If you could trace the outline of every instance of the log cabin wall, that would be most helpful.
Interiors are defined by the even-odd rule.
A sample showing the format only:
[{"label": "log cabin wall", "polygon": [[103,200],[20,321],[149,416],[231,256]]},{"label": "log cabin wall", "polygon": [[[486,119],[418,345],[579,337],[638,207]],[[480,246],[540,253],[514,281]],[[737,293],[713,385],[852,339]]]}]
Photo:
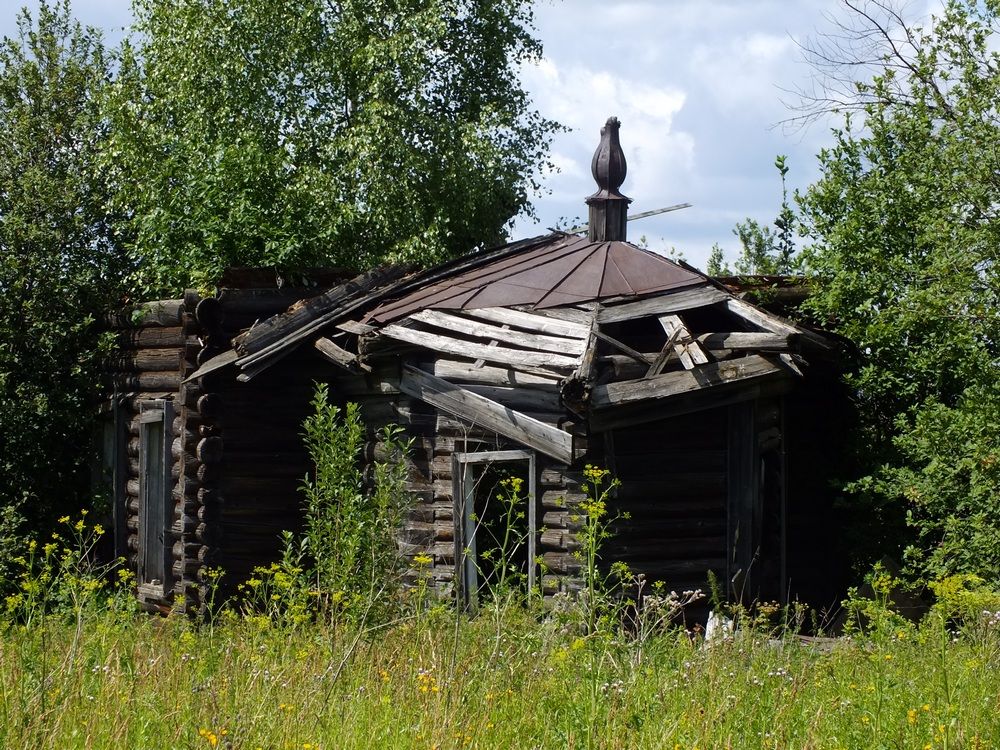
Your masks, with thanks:
[{"label": "log cabin wall", "polygon": [[[187,570],[195,584],[196,593],[190,594],[192,607],[201,606],[212,591],[221,599],[232,596],[257,566],[267,566],[281,557],[281,532],[300,530],[303,521],[301,484],[312,468],[303,439],[303,422],[311,412],[310,404],[316,383],[330,381],[330,369],[313,353],[306,350],[293,352],[281,366],[241,383],[232,368],[225,368],[200,378],[203,394],[198,401],[197,425],[198,439],[194,456],[197,475],[192,538],[185,548]],[[199,365],[230,349],[232,339],[244,330],[285,309],[307,294],[302,288],[223,288],[217,297],[203,300],[197,311],[205,344]],[[216,581],[210,581],[212,568],[224,574]],[[338,394],[333,390],[330,396],[336,404]]]},{"label": "log cabin wall", "polygon": [[116,554],[125,557],[133,571],[140,567],[142,525],[143,516],[140,507],[142,460],[140,454],[143,411],[153,407],[162,407],[172,418],[163,427],[164,438],[169,447],[163,469],[166,490],[164,523],[160,527],[157,542],[163,545],[166,558],[164,566],[165,580],[140,582],[139,593],[143,606],[164,611],[183,599],[191,583],[184,566],[186,546],[194,529],[187,521],[194,489],[193,475],[197,467],[193,455],[196,439],[192,422],[198,398],[202,395],[200,383],[182,384],[183,379],[195,368],[201,347],[194,312],[198,297],[189,293],[184,299],[152,302],[108,316],[107,322],[116,335],[117,350],[108,360],[113,407],[125,429],[126,461],[122,462],[124,481],[116,484],[122,494],[114,498]]}]

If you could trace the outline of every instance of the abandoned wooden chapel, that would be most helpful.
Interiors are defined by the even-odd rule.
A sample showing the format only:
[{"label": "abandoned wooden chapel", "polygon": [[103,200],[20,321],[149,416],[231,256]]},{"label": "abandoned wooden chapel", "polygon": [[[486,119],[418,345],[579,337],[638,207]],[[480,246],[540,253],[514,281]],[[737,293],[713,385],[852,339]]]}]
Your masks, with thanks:
[{"label": "abandoned wooden chapel", "polygon": [[323,291],[277,284],[274,271],[232,272],[214,297],[153,302],[113,317],[120,346],[114,362],[114,394],[105,413],[105,467],[113,478],[117,546],[137,574],[139,599],[150,609],[197,608],[205,593],[204,572],[208,566],[224,570],[230,588],[279,555],[281,530],[301,524],[301,483],[310,468],[301,433],[316,380],[327,383],[335,402],[357,401],[369,438],[366,461],[380,455],[377,430],[388,423],[400,424],[414,443],[408,463],[413,504],[398,539],[403,556],[429,555],[429,572],[439,592],[474,600],[491,541],[483,534],[498,475],[523,477],[527,490],[525,577],[546,595],[579,587],[578,514],[585,465],[605,466],[621,483],[609,501],[611,514],[623,514],[601,555],[676,590],[705,588],[711,570],[731,596],[777,600],[799,597],[821,606],[837,598],[835,515],[827,475],[839,447],[840,400],[836,341],[765,311],[697,270],[626,242],[628,198],[620,192],[627,170],[616,118],[607,121],[591,167],[599,189],[590,197],[587,235],[557,232],[468,255],[423,271],[386,266],[352,278],[330,274]]}]

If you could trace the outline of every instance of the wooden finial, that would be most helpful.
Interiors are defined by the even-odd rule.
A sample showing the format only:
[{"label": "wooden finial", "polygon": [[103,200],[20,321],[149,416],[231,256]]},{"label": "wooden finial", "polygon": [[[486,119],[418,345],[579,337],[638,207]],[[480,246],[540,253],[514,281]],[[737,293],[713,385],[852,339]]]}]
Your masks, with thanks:
[{"label": "wooden finial", "polygon": [[627,173],[627,165],[624,153],[619,140],[620,121],[615,117],[610,117],[601,131],[601,140],[592,160],[592,173],[598,186],[598,191],[586,199],[589,209],[589,240],[594,241],[626,240],[627,207],[631,200],[619,192]]}]

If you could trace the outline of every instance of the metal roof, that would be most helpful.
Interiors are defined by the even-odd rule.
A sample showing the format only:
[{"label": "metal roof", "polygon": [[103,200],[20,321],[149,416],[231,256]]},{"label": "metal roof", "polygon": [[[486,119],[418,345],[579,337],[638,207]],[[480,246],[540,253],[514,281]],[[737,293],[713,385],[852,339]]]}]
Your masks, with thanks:
[{"label": "metal roof", "polygon": [[368,320],[384,323],[396,320],[423,309],[462,309],[522,305],[543,309],[616,297],[640,296],[704,284],[707,278],[664,257],[622,241],[594,242],[584,238],[559,233],[553,235],[546,241],[529,245],[523,251],[484,262],[458,274],[420,288],[400,298],[380,305],[367,316]]}]

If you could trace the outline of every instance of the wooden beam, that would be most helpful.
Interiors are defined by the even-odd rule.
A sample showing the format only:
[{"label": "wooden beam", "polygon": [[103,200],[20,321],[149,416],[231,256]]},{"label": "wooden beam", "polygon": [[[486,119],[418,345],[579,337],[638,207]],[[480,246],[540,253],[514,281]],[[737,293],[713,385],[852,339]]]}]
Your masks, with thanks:
[{"label": "wooden beam", "polygon": [[631,380],[597,386],[593,392],[591,403],[595,409],[606,408],[646,401],[664,399],[704,389],[786,373],[785,368],[759,355],[752,355],[738,360],[701,365],[695,369],[668,373],[646,379]]},{"label": "wooden beam", "polygon": [[378,330],[373,326],[356,321],[347,320],[339,323],[333,326],[339,330],[359,336],[368,334]]},{"label": "wooden beam", "polygon": [[649,378],[660,374],[668,361],[671,353],[674,351],[674,345],[681,333],[679,328],[668,334],[667,340],[653,362],[648,368],[644,377]]},{"label": "wooden beam", "polygon": [[664,292],[656,296],[633,302],[604,307],[599,314],[598,321],[601,325],[639,318],[666,314],[711,305],[731,298],[730,295],[712,286],[707,285],[671,292]]},{"label": "wooden beam", "polygon": [[197,370],[181,382],[187,383],[202,377],[212,372],[217,371],[230,365],[236,362],[238,358],[238,353],[234,350],[228,350],[210,359],[206,362]]},{"label": "wooden beam", "polygon": [[489,362],[497,362],[518,367],[549,367],[576,368],[579,358],[545,352],[516,350],[506,347],[490,347],[485,344],[464,341],[393,324],[380,329],[379,336],[401,341],[435,351],[473,359],[482,359]]},{"label": "wooden beam", "polygon": [[541,422],[522,413],[508,408],[492,400],[476,394],[408,365],[404,365],[400,388],[405,393],[450,414],[503,435],[543,453],[567,465],[573,461],[573,440],[570,434]]},{"label": "wooden beam", "polygon": [[687,414],[717,409],[731,405],[786,394],[793,386],[793,379],[781,373],[768,376],[734,383],[721,388],[703,389],[665,399],[637,402],[630,405],[592,411],[588,424],[592,432],[597,433],[615,429],[622,429]]},{"label": "wooden beam", "polygon": [[[352,373],[357,373],[361,368],[356,356],[347,351],[328,338],[321,338],[316,341],[314,345],[317,351],[326,359],[345,370]],[[366,368],[370,371],[370,367]]]},{"label": "wooden beam", "polygon": [[[433,310],[425,310],[409,316],[410,320],[441,328],[451,332],[463,334],[490,341],[504,342],[528,349],[578,356],[584,352],[585,342],[579,339],[570,339],[525,332],[488,324]],[[504,322],[504,326],[511,325]]]},{"label": "wooden beam", "polygon": [[673,337],[675,333],[677,340],[673,347],[685,369],[692,369],[698,365],[707,364],[709,361],[708,357],[697,342],[693,340],[689,330],[680,317],[676,315],[664,315],[657,318],[668,336]]},{"label": "wooden beam", "polygon": [[437,358],[429,365],[431,374],[449,380],[461,382],[477,382],[490,385],[507,386],[520,386],[527,385],[556,387],[561,377],[558,373],[537,374],[537,370],[533,372],[522,371],[515,368],[485,366],[476,368],[473,363]]},{"label": "wooden beam", "polygon": [[602,332],[595,327],[592,331],[592,335],[601,340],[615,347],[634,360],[642,364],[649,365],[654,361],[646,355],[637,351],[620,341]]},{"label": "wooden beam", "polygon": [[779,333],[767,332],[763,333],[745,332],[720,332],[703,334],[696,337],[697,341],[708,350],[757,350],[786,351],[792,349],[798,341],[798,333]]},{"label": "wooden beam", "polygon": [[725,303],[726,308],[731,312],[744,320],[765,330],[777,333],[790,334],[798,333],[799,329],[760,309],[743,300],[731,296]]},{"label": "wooden beam", "polygon": [[577,339],[585,339],[588,335],[590,329],[577,323],[544,315],[506,308],[480,308],[463,310],[464,315],[500,324],[504,324],[538,333],[562,336]]}]

